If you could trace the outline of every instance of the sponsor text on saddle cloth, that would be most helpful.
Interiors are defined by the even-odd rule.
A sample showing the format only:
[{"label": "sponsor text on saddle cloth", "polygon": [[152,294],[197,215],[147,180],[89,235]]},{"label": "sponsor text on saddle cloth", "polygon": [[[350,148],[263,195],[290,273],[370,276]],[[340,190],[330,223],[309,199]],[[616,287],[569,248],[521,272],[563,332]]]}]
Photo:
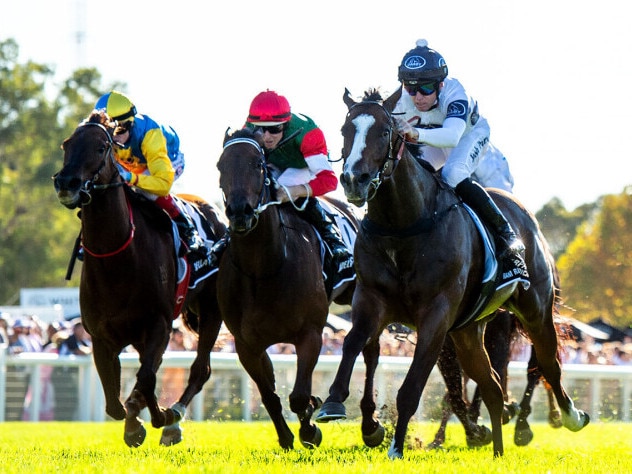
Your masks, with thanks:
[{"label": "sponsor text on saddle cloth", "polygon": [[459,329],[474,320],[480,320],[496,311],[503,302],[507,300],[520,282],[526,291],[530,285],[529,279],[523,278],[523,274],[518,267],[506,268],[501,268],[499,261],[495,253],[495,246],[489,232],[484,226],[479,218],[469,206],[463,204],[464,208],[468,211],[483,240],[485,269],[482,282],[481,293],[472,311],[461,320],[451,329]]},{"label": "sponsor text on saddle cloth", "polygon": [[[318,198],[321,205],[325,211],[333,220],[341,235],[343,242],[349,251],[353,253],[356,237],[356,232],[353,226],[347,217],[329,204],[325,199]],[[343,284],[356,278],[356,274],[353,265],[347,268],[337,268],[338,274],[334,279],[333,273],[337,269],[331,269],[332,275],[328,276],[324,269],[331,267],[325,264],[325,258],[331,258],[326,251],[324,243],[318,231],[315,231],[320,243],[321,251],[321,258],[323,262],[323,273],[324,279],[333,278],[336,282],[333,289],[336,289]]]}]

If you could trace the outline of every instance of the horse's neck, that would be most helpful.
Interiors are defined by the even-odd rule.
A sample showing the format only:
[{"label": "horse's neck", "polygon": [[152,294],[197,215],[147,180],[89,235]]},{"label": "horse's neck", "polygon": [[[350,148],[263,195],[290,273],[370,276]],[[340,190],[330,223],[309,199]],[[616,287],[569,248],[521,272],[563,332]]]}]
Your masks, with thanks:
[{"label": "horse's neck", "polygon": [[377,192],[376,198],[368,202],[367,209],[368,217],[377,223],[398,228],[407,227],[421,218],[431,217],[437,206],[437,197],[440,190],[437,179],[433,176],[431,172],[425,169],[410,156],[406,154],[401,159],[390,177],[384,180]]},{"label": "horse's neck", "polygon": [[271,271],[278,267],[288,256],[287,235],[282,225],[280,214],[282,211],[275,208],[269,208],[260,215],[257,225],[247,235],[235,235],[231,237],[232,253],[237,266],[243,271],[251,275],[269,275]]},{"label": "horse's neck", "polygon": [[107,253],[120,246],[129,238],[132,226],[130,217],[131,201],[129,205],[123,187],[108,189],[93,196],[90,204],[83,206],[81,211],[82,227],[82,236],[85,246],[95,253]]}]

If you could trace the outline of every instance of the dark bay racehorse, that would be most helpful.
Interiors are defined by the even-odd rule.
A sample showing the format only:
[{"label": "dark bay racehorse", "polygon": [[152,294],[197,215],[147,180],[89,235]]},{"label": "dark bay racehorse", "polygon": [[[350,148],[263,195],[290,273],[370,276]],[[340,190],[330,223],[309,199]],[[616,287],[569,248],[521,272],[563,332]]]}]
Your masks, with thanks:
[{"label": "dark bay racehorse", "polygon": [[[107,414],[117,420],[125,420],[124,440],[130,446],[140,446],[145,439],[146,431],[138,415],[143,408],[148,407],[153,427],[170,426],[163,433],[162,444],[173,444],[180,440],[178,422],[184,415],[184,409],[210,376],[209,354],[221,326],[215,293],[215,277],[211,276],[194,290],[189,291],[182,310],[199,316],[200,345],[198,355],[191,369],[189,386],[173,409],[160,408],[155,395],[156,375],[168,342],[176,309],[176,287],[177,279],[175,249],[170,219],[152,203],[141,199],[122,181],[115,164],[112,139],[106,116],[94,113],[63,142],[64,166],[53,178],[59,202],[70,209],[80,207],[81,231],[85,253],[80,284],[80,305],[83,324],[92,338],[94,360],[104,390]],[[136,383],[124,406],[119,399],[121,392],[119,353],[130,344],[138,351],[140,363]],[[226,232],[214,209],[200,200],[197,204],[210,224],[212,233],[218,238]]]},{"label": "dark bay racehorse", "polygon": [[[343,402],[348,398],[351,373],[357,356],[362,351],[367,370],[364,393],[361,403],[363,436],[376,446],[385,431],[374,417],[373,380],[379,357],[379,336],[386,325],[395,321],[416,327],[418,338],[412,363],[397,396],[398,417],[394,435],[388,454],[390,458],[402,458],[408,423],[417,409],[423,389],[447,337],[451,337],[462,368],[479,386],[491,418],[494,456],[503,454],[502,426],[503,394],[498,377],[492,369],[483,343],[484,322],[472,322],[461,327],[464,318],[468,318],[479,297],[484,270],[483,241],[471,217],[451,188],[444,184],[430,167],[412,157],[397,132],[391,112],[400,96],[401,90],[384,101],[378,91],[368,91],[361,102],[355,102],[346,90],[343,99],[349,109],[342,131],[344,165],[341,180],[347,199],[358,207],[367,204],[367,212],[356,240],[355,259],[357,278],[351,313],[353,326],[344,342],[342,360],[326,401],[317,417],[318,422],[346,417]],[[564,426],[573,431],[581,430],[589,421],[588,415],[576,409],[560,382],[561,370],[557,355],[558,343],[552,315],[554,299],[553,266],[535,218],[507,193],[493,192],[493,198],[527,246],[525,258],[531,280],[530,289],[518,284],[502,306],[516,314],[534,346],[542,373],[551,386],[561,410]]]},{"label": "dark bay racehorse", "polygon": [[[271,345],[282,342],[293,344],[296,350],[297,368],[295,384],[289,398],[289,405],[300,421],[299,439],[305,447],[319,446],[323,433],[311,421],[312,414],[320,405],[320,400],[312,394],[312,375],[321,350],[323,329],[328,315],[330,303],[350,304],[354,281],[345,283],[332,294],[327,291],[322,272],[321,245],[315,231],[294,207],[294,203],[279,204],[275,199],[276,194],[275,181],[265,160],[261,134],[244,129],[225,136],[223,151],[219,159],[220,184],[225,200],[225,211],[229,221],[230,241],[220,263],[218,278],[218,300],[223,320],[234,337],[236,350],[243,366],[258,387],[263,404],[273,421],[281,448],[292,449],[294,437],[283,416],[281,401],[275,390],[274,368],[266,350]],[[331,204],[343,210],[345,203],[327,200]],[[354,235],[357,230],[357,221],[353,221]]]}]

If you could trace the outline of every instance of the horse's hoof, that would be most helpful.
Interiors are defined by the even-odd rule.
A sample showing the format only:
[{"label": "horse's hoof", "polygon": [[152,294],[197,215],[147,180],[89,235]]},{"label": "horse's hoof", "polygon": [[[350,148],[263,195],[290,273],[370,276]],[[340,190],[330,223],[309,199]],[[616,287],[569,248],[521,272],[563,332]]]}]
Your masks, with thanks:
[{"label": "horse's hoof", "polygon": [[485,426],[480,426],[476,433],[473,435],[466,437],[466,441],[469,448],[476,448],[484,446],[492,442],[492,433],[490,429]]},{"label": "horse's hoof", "polygon": [[522,430],[516,430],[514,436],[514,443],[518,446],[527,446],[533,439],[534,435],[531,429],[527,428]]},{"label": "horse's hoof", "polygon": [[512,419],[520,414],[521,409],[520,405],[516,402],[510,402],[512,403],[505,404],[503,412],[502,421],[503,424],[507,424]]},{"label": "horse's hoof", "polygon": [[141,426],[134,432],[128,432],[124,433],[124,439],[127,446],[132,447],[138,447],[142,445],[145,439],[146,435],[146,431],[143,425],[139,425]]},{"label": "horse's hoof", "polygon": [[163,428],[162,435],[160,441],[160,445],[165,446],[171,446],[180,443],[183,439],[182,435],[182,431],[178,424],[176,424]]},{"label": "horse's hoof", "polygon": [[385,430],[382,424],[378,422],[378,426],[376,428],[374,432],[368,435],[364,435],[362,436],[364,444],[368,447],[372,448],[377,447],[381,445],[385,437]]},{"label": "horse's hoof", "polygon": [[325,402],[320,409],[315,421],[319,423],[326,423],[330,421],[341,420],[346,419],[346,410],[343,404],[338,402]]},{"label": "horse's hoof", "polygon": [[314,428],[314,431],[309,440],[308,441],[307,436],[303,437],[303,430],[299,430],[299,438],[301,442],[304,447],[309,449],[313,449],[321,445],[322,439],[322,433],[320,429],[315,425],[311,425],[310,428]]},{"label": "horse's hoof", "polygon": [[402,459],[403,457],[403,453],[401,449],[395,447],[395,439],[393,439],[391,443],[390,447],[388,451],[388,458],[392,460],[398,459]]},{"label": "horse's hoof", "polygon": [[581,410],[576,410],[571,404],[571,410],[569,414],[562,413],[562,420],[565,427],[571,431],[575,432],[579,431],[589,424],[590,418],[588,414]]}]

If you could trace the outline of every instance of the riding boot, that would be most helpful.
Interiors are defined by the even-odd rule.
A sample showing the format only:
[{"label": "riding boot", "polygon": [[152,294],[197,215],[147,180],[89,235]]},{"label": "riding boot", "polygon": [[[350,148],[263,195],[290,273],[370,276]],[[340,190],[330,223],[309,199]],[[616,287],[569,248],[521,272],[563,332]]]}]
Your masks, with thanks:
[{"label": "riding boot", "polygon": [[229,234],[225,232],[224,236],[217,240],[211,248],[210,253],[210,258],[211,266],[215,267],[219,266],[219,261],[227,246],[229,239]]},{"label": "riding boot", "polygon": [[322,207],[317,199],[312,197],[308,199],[308,203],[302,214],[307,221],[314,226],[330,250],[336,272],[334,279],[337,280],[346,279],[346,273],[353,273],[353,268],[354,262],[352,253],[348,250],[332,220]]},{"label": "riding boot", "polygon": [[197,231],[190,217],[185,213],[181,211],[174,201],[171,195],[158,197],[154,202],[162,209],[163,209],[176,224],[181,238],[184,242],[188,253],[195,252],[206,255],[208,251]]},{"label": "riding boot", "polygon": [[528,278],[528,274],[524,260],[524,254],[525,248],[523,242],[517,237],[508,221],[483,187],[469,178],[461,181],[454,189],[467,205],[473,208],[476,213],[491,229],[494,232],[499,259],[505,263],[505,268],[517,268],[523,278]]}]

